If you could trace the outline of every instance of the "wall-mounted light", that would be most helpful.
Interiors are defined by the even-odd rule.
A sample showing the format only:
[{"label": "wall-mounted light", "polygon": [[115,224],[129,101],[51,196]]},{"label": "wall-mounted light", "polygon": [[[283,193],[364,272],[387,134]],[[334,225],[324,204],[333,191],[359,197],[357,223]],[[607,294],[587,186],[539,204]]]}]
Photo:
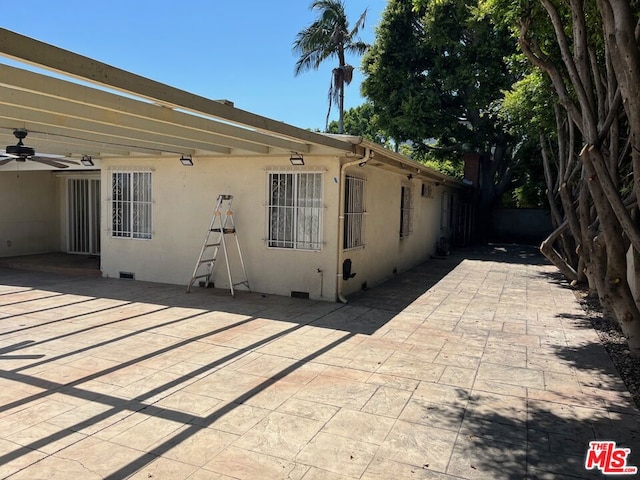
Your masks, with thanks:
[{"label": "wall-mounted light", "polygon": [[192,166],[194,165],[193,162],[191,155],[183,155],[180,157],[180,161],[183,166]]},{"label": "wall-mounted light", "polygon": [[291,164],[296,166],[300,166],[304,165],[304,159],[302,155],[296,152],[292,152],[290,159]]},{"label": "wall-mounted light", "polygon": [[84,166],[94,166],[94,163],[91,156],[87,155],[83,155],[81,159],[81,164]]}]

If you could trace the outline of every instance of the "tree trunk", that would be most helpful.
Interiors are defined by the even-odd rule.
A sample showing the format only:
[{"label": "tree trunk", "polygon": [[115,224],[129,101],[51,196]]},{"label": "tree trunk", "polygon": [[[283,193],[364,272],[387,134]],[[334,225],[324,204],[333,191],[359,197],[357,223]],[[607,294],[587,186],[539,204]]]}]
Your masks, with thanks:
[{"label": "tree trunk", "polygon": [[339,86],[340,91],[339,92],[339,118],[338,133],[343,135],[344,131],[344,92],[345,84],[343,79],[342,79]]},{"label": "tree trunk", "polygon": [[[594,240],[594,245],[606,254],[606,266],[604,270],[604,277],[595,277],[601,280],[598,285],[599,295],[603,304],[609,306],[615,315],[627,340],[630,352],[635,357],[640,357],[640,312],[631,292],[627,279],[626,250],[622,227],[613,210],[597,177],[592,160],[593,150],[584,149],[581,156],[589,179],[588,184],[604,237]],[[603,255],[599,254],[593,260],[602,261]]]},{"label": "tree trunk", "polygon": [[568,227],[568,222],[565,221],[543,241],[540,247],[540,250],[546,258],[550,260],[567,279],[573,282],[578,280],[578,275],[574,268],[565,261],[553,247],[554,242],[559,238]]}]

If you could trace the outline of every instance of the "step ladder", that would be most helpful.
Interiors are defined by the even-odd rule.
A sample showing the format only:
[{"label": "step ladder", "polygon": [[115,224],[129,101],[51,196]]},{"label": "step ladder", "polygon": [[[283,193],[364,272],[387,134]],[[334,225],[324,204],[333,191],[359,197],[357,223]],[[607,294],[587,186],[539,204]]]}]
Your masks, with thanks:
[{"label": "step ladder", "polygon": [[[218,256],[221,249],[226,266],[231,295],[235,296],[234,286],[244,285],[250,291],[245,267],[236,233],[236,229],[231,207],[234,195],[218,195],[216,204],[210,224],[190,281],[186,292],[190,294],[193,284],[200,279],[204,279],[203,286],[208,288],[218,260]],[[233,235],[244,278],[241,282],[234,283],[232,279],[231,267],[229,261],[226,236]]]}]

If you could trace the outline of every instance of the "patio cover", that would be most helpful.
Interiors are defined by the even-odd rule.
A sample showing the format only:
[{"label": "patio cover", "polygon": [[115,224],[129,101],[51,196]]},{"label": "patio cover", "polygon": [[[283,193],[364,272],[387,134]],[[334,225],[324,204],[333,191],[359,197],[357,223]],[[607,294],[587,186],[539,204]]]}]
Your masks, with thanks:
[{"label": "patio cover", "polygon": [[131,157],[167,155],[174,159],[182,155],[205,156],[230,155],[288,155],[292,152],[303,154],[352,154],[357,149],[353,138],[330,136],[308,131],[236,108],[229,102],[212,100],[184,91],[4,29],[0,27],[0,56],[11,60],[0,64],[0,148],[18,142],[13,135],[14,128],[26,128],[29,132],[25,144],[34,147],[39,155],[59,155],[78,158],[87,154],[97,159],[109,156]]}]

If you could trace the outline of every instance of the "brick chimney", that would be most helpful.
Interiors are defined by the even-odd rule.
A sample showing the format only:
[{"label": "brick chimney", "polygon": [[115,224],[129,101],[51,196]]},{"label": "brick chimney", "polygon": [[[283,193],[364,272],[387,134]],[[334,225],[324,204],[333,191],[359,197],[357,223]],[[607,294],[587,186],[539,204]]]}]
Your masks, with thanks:
[{"label": "brick chimney", "polygon": [[464,167],[464,179],[470,181],[475,189],[479,189],[480,179],[480,163],[481,157],[479,153],[466,153],[463,155]]}]

